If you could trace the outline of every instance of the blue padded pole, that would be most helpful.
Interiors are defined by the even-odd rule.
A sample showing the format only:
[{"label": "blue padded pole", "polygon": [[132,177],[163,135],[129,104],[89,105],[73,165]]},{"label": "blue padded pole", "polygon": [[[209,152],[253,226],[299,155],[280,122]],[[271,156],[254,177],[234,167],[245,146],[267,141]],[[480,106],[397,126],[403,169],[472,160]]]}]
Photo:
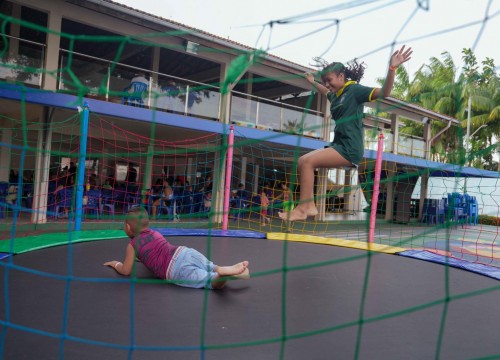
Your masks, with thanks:
[{"label": "blue padded pole", "polygon": [[87,143],[88,132],[89,118],[89,112],[88,103],[85,101],[82,113],[80,132],[80,148],[78,165],[77,172],[76,195],[76,199],[75,224],[74,228],[76,232],[77,231],[81,230],[83,198],[83,191],[85,183],[85,166]]}]

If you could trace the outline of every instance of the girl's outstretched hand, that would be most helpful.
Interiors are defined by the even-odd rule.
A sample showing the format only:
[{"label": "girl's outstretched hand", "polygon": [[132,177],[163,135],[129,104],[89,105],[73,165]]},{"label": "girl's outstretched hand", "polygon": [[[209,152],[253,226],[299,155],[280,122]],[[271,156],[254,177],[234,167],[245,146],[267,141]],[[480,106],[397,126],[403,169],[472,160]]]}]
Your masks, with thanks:
[{"label": "girl's outstretched hand", "polygon": [[304,76],[308,81],[309,82],[312,84],[314,84],[315,80],[314,75],[311,73],[305,73]]},{"label": "girl's outstretched hand", "polygon": [[405,50],[405,45],[403,45],[400,50],[395,51],[391,58],[390,62],[390,66],[395,68],[407,61],[411,59],[411,55],[413,51],[411,47]]}]

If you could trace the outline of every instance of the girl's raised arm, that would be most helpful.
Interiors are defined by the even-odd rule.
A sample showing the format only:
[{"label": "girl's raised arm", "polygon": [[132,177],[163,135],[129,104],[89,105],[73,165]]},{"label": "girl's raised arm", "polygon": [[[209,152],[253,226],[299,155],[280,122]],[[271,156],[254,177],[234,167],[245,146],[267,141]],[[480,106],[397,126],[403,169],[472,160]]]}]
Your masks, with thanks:
[{"label": "girl's raised arm", "polygon": [[325,86],[320,83],[316,82],[314,78],[314,75],[310,73],[305,73],[304,76],[309,83],[317,90],[322,94],[326,96],[327,95],[329,91]]}]

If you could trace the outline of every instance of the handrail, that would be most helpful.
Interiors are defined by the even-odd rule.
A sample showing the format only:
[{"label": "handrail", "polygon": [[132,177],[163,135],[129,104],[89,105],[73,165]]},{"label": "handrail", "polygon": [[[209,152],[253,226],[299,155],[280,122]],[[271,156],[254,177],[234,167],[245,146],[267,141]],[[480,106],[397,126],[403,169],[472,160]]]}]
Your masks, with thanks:
[{"label": "handrail", "polygon": [[240,92],[232,90],[234,91],[231,92],[239,95],[243,95],[245,97],[251,97],[257,99],[263,100],[266,102],[274,103],[284,107],[288,107],[303,110],[321,115],[323,115],[323,113],[319,111],[309,109],[285,103],[265,98],[260,97],[250,94]]},{"label": "handrail", "polygon": [[[71,53],[81,57],[85,57],[91,59],[96,60],[110,64],[114,64],[131,69],[138,71],[150,73],[159,75],[177,80],[183,81],[204,86],[219,89],[221,88],[213,85],[203,83],[187,79],[178,77],[173,75],[170,75],[147,69],[137,67],[105,59],[100,58],[85,54],[73,51]],[[60,48],[61,52],[70,53],[68,50]]]},{"label": "handrail", "polygon": [[[191,80],[147,69],[137,67],[93,56],[73,51],[72,54],[81,57],[101,62],[108,65],[108,70],[111,64],[113,64],[132,70],[139,72],[145,72],[151,74],[153,74],[186,83],[186,89],[188,93],[190,91],[190,84],[194,84],[215,89],[220,90],[220,87]],[[232,94],[240,95],[248,98],[257,99],[259,102],[272,104],[277,106],[282,109],[297,110],[301,112],[305,111],[308,115],[323,116],[323,112],[319,111],[308,109],[294,105],[284,103],[273,100],[235,91],[232,91]],[[60,48],[60,52],[67,54],[71,52],[66,49]],[[187,110],[185,110],[186,114]]]},{"label": "handrail", "polygon": [[[131,69],[138,71],[145,72],[162,76],[177,80],[199,85],[206,87],[209,87],[220,90],[220,87],[187,79],[151,70],[141,68],[125,64],[118,62],[114,62],[110,60],[104,59],[74,51],[73,50],[72,54],[90,59],[99,61],[110,64],[114,64]],[[285,108],[296,109],[302,111],[306,110],[309,113],[322,116],[324,114],[320,111],[312,110],[297,106],[280,102],[273,100],[239,92],[235,91],[231,91],[233,93],[256,99],[262,100],[269,103],[273,103]],[[62,48],[60,50],[66,53],[70,53],[70,51]]]},{"label": "handrail", "polygon": [[28,40],[14,36],[10,35],[2,34],[2,38],[3,37],[9,38],[22,41],[28,43],[38,45],[44,47],[46,47],[46,44],[36,42],[29,40]]}]

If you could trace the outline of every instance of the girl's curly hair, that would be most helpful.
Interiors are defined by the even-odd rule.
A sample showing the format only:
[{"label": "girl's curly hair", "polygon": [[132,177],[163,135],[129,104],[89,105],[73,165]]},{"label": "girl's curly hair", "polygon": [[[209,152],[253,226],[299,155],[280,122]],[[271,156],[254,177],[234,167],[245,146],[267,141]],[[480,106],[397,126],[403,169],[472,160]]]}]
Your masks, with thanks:
[{"label": "girl's curly hair", "polygon": [[339,62],[335,62],[329,63],[325,60],[319,57],[312,58],[315,62],[314,66],[320,69],[319,73],[318,73],[323,83],[326,77],[326,74],[332,72],[339,73],[343,73],[347,81],[348,80],[353,80],[359,82],[363,76],[366,66],[364,62],[358,63],[357,59],[354,59],[348,62],[346,66]]}]

